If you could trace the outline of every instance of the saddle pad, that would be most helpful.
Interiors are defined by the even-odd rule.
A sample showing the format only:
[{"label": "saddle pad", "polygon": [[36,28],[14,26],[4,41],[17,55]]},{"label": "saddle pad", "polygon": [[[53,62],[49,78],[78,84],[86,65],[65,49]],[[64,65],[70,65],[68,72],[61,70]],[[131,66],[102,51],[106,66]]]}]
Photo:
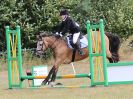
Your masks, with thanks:
[{"label": "saddle pad", "polygon": [[[84,35],[81,40],[80,38],[80,42],[81,48],[84,48],[88,46],[88,41],[86,37]],[[70,43],[69,37],[67,37],[67,44],[69,48],[73,49],[73,48]]]}]

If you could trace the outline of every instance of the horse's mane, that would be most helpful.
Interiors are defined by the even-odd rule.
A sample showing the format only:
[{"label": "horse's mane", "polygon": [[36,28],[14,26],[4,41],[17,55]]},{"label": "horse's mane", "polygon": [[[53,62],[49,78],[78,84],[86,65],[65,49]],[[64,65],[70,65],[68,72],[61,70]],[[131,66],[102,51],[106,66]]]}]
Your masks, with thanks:
[{"label": "horse's mane", "polygon": [[53,37],[58,40],[62,40],[65,41],[63,37],[60,37],[60,36],[50,32],[42,31],[44,32],[39,32],[39,36],[42,37]]}]

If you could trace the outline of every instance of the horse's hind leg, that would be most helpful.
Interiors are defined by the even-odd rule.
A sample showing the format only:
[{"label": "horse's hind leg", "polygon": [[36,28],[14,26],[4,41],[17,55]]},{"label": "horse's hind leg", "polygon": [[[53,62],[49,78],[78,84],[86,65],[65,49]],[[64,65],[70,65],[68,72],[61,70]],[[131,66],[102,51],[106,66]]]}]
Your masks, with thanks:
[{"label": "horse's hind leg", "polygon": [[109,40],[105,34],[105,38],[106,44],[105,42],[106,50],[106,56],[110,63],[113,63],[112,55],[109,49]]},{"label": "horse's hind leg", "polygon": [[[114,35],[110,34],[107,36],[109,37],[105,36],[106,40],[105,38],[106,42],[106,46],[107,50],[106,49],[107,57],[110,63],[115,63],[119,61],[119,54],[118,53],[120,45],[120,41],[118,37]],[[109,40],[109,38],[110,38],[110,39]],[[111,41],[111,39],[112,39],[112,40]]]},{"label": "horse's hind leg", "polygon": [[53,66],[48,75],[42,83],[42,85],[46,85],[49,81],[50,78],[54,71],[54,66]]},{"label": "horse's hind leg", "polygon": [[106,50],[106,56],[110,63],[113,63],[114,62],[112,58],[112,55],[109,49],[107,47]]}]

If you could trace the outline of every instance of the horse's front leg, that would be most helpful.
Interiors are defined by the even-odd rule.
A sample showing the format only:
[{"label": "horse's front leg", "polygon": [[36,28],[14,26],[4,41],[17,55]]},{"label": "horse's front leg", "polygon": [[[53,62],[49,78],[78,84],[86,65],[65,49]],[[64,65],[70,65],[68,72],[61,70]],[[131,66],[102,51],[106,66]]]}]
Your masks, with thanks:
[{"label": "horse's front leg", "polygon": [[[61,58],[56,58],[55,61],[53,68],[53,72],[51,76],[51,80],[48,82],[52,84],[50,85],[54,86],[54,81],[55,81],[58,70],[59,66],[64,62],[65,58],[63,57]],[[51,82],[52,82],[53,83],[51,83]]]},{"label": "horse's front leg", "polygon": [[54,82],[56,78],[58,69],[58,66],[53,66],[55,67],[54,70],[54,71],[51,78],[50,82]]},{"label": "horse's front leg", "polygon": [[54,71],[54,66],[53,66],[48,75],[42,83],[42,85],[46,85],[49,81],[49,80],[52,75]]}]

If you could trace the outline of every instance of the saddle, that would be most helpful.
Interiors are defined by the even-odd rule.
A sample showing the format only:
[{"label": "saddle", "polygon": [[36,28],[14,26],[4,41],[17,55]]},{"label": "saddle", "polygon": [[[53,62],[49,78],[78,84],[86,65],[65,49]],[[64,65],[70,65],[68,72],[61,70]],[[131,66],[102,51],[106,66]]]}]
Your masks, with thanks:
[{"label": "saddle", "polygon": [[[67,39],[67,43],[68,47],[72,49],[73,50],[72,59],[71,61],[74,62],[76,51],[75,47],[74,49],[73,41],[71,40],[73,40],[72,35],[70,35],[66,37]],[[80,49],[81,47],[81,49],[87,47],[88,45],[88,41],[86,37],[85,36],[81,36],[83,37],[80,37],[78,45]]]},{"label": "saddle", "polygon": [[[79,42],[78,44],[80,45],[78,45],[81,49],[87,47],[88,45],[88,41],[86,37],[85,36],[81,36],[83,37],[80,37]],[[72,36],[73,35],[70,35],[66,37],[67,45],[69,48],[74,49],[73,45]]]}]

